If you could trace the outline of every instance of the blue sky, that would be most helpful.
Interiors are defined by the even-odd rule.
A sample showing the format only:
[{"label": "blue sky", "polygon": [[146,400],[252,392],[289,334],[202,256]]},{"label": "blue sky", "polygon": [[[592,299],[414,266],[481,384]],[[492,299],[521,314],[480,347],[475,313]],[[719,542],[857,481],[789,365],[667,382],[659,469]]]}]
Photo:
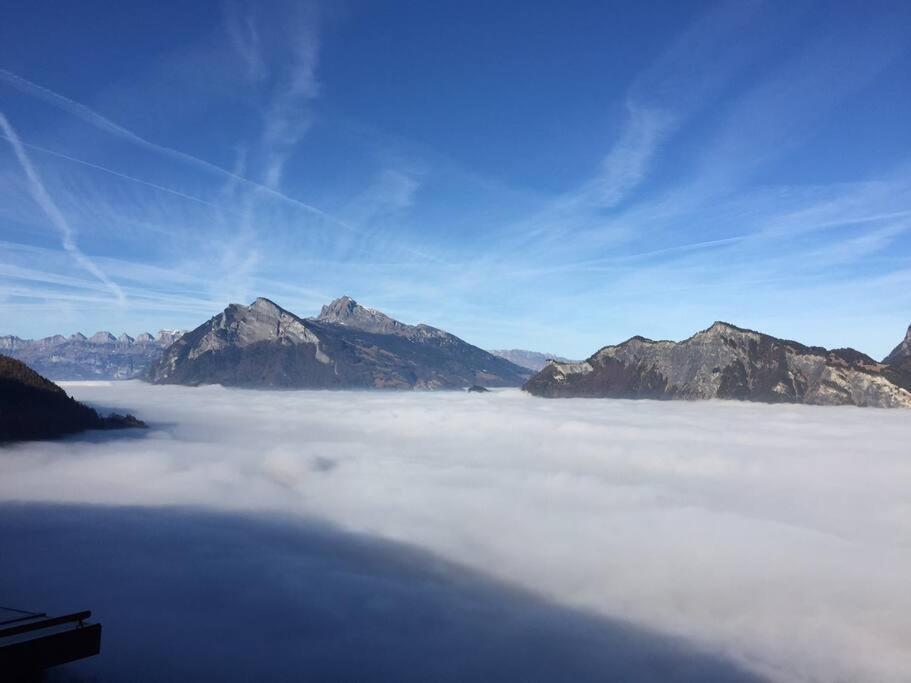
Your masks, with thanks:
[{"label": "blue sky", "polygon": [[719,319],[812,344],[854,347],[880,358],[900,340],[911,319],[911,9],[909,3],[498,2],[352,2],[317,3],[6,3],[0,30],[0,333],[34,336],[105,329],[118,333],[195,326],[229,304],[265,296],[304,316],[343,293],[406,321],[435,324],[483,347],[522,347],[581,357],[635,334],[679,340]]}]

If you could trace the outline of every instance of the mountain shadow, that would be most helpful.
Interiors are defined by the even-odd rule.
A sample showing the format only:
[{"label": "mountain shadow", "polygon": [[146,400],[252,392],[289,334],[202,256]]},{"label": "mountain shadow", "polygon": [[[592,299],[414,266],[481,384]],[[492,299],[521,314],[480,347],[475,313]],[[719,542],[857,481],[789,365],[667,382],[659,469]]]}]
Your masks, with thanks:
[{"label": "mountain shadow", "polygon": [[24,504],[0,504],[1,585],[5,602],[40,610],[90,609],[103,626],[102,655],[56,671],[54,680],[131,681],[211,680],[226,681],[270,680],[397,681],[633,681],[755,683],[762,680],[720,657],[700,651],[683,642],[622,623],[566,608],[409,547],[343,532],[325,525],[184,509]]}]

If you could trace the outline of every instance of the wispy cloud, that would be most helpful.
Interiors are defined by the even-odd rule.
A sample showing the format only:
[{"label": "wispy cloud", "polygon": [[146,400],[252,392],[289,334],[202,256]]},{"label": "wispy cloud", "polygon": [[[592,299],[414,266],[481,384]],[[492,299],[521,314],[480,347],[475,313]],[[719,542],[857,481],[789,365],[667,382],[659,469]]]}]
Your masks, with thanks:
[{"label": "wispy cloud", "polygon": [[267,195],[306,210],[321,218],[328,220],[334,226],[357,232],[356,228],[314,206],[287,195],[270,186],[238,175],[229,170],[210,162],[174,148],[152,142],[78,102],[21,77],[5,69],[0,69],[1,80],[27,94],[43,100],[72,114],[87,123],[122,140],[200,169],[220,176],[262,192]]},{"label": "wispy cloud", "polygon": [[229,40],[246,65],[247,77],[266,99],[262,109],[262,129],[258,144],[253,151],[258,159],[261,182],[267,187],[275,189],[281,185],[285,166],[299,143],[313,124],[314,116],[311,105],[319,96],[320,87],[317,75],[320,50],[320,20],[318,7],[313,1],[283,5],[277,16],[266,16],[261,27],[256,5],[242,6],[236,2],[225,5],[226,29]]},{"label": "wispy cloud", "polygon": [[225,20],[227,32],[233,46],[245,65],[247,78],[253,81],[259,81],[266,77],[266,68],[261,51],[261,43],[252,8],[245,11],[238,2],[227,2],[224,6]]},{"label": "wispy cloud", "polygon": [[355,223],[362,226],[368,226],[375,221],[397,215],[413,206],[421,184],[418,174],[396,168],[385,168],[377,174],[373,182],[362,192],[353,198],[344,209],[343,215],[348,216]]},{"label": "wispy cloud", "polygon": [[581,209],[594,210],[607,210],[621,203],[638,186],[646,179],[651,164],[661,144],[673,128],[674,116],[662,110],[645,107],[633,102],[628,102],[626,119],[617,140],[602,162],[599,174],[587,182],[579,189],[557,201],[555,209],[559,213],[577,211]]},{"label": "wispy cloud", "polygon": [[112,280],[88,257],[77,246],[74,232],[66,218],[61,212],[46,189],[37,171],[32,164],[14,129],[3,112],[0,112],[0,128],[9,142],[27,179],[30,192],[35,201],[60,233],[63,248],[80,266],[93,275],[109,289],[122,305],[126,300],[123,290]]},{"label": "wispy cloud", "polygon": [[659,151],[699,110],[708,107],[721,90],[767,47],[768,31],[752,24],[763,6],[761,2],[721,3],[694,21],[633,80],[625,96],[625,111],[613,143],[607,151],[596,174],[579,185],[553,199],[543,210],[508,229],[507,249],[544,250],[553,258],[555,244],[577,248],[603,248],[635,240],[638,231],[622,221],[609,219],[626,201],[635,205],[634,192],[648,180],[655,164],[660,160]]},{"label": "wispy cloud", "polygon": [[[225,5],[221,25],[126,84],[106,81],[99,91],[72,84],[74,100],[8,71],[0,71],[0,87],[42,112],[42,125],[19,121],[20,144],[40,168],[42,182],[88,254],[132,298],[136,289],[160,301],[179,288],[168,274],[157,278],[141,264],[195,275],[186,286],[201,307],[270,293],[291,307],[306,310],[346,290],[409,318],[441,325],[483,344],[537,346],[580,357],[605,342],[639,332],[676,338],[719,316],[757,327],[770,320],[790,336],[821,343],[842,342],[837,328],[863,329],[845,341],[873,354],[896,341],[886,334],[865,336],[864,315],[906,317],[908,295],[897,286],[888,294],[888,276],[901,280],[909,236],[902,227],[911,213],[911,175],[900,147],[856,167],[848,163],[831,173],[811,157],[842,106],[853,111],[868,94],[892,97],[879,87],[906,73],[908,62],[895,63],[908,41],[886,11],[856,18],[849,12],[754,2],[718,3],[677,29],[666,27],[666,42],[646,44],[612,74],[628,83],[604,110],[601,131],[590,141],[567,129],[567,155],[551,158],[562,170],[550,177],[544,164],[525,175],[504,173],[491,182],[468,148],[454,152],[450,141],[392,128],[368,108],[351,108],[362,97],[384,97],[366,88],[350,99],[343,83],[330,83],[322,61],[333,55],[332,4],[256,4],[240,1]],[[33,200],[18,168],[11,164],[0,175],[6,191],[0,210],[9,241],[42,243]],[[176,142],[194,135],[169,101],[177,77],[186,88],[188,110],[222,113],[216,142],[201,134],[199,145]],[[812,324],[786,298],[805,300],[839,297],[854,319]],[[168,137],[150,133],[128,112],[145,102],[174,116],[160,121]],[[38,265],[17,252],[11,264],[32,272],[82,277],[65,258]],[[54,284],[15,278],[9,269],[3,276],[20,295],[30,290],[53,306]],[[217,88],[192,88],[199,73],[187,64],[208,64]],[[555,119],[574,101],[550,102]],[[69,136],[68,118],[88,124]],[[326,158],[351,160],[350,165],[324,164]],[[99,259],[101,252],[121,255],[121,261]],[[584,144],[595,153],[572,156]],[[128,281],[132,265],[143,277]],[[358,40],[358,25],[344,39]]]}]

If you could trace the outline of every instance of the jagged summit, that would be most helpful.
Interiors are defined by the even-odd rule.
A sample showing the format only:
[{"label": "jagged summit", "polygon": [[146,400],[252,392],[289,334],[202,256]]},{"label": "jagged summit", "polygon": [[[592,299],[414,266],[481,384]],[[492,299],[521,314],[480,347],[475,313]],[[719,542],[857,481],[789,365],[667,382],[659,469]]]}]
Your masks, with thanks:
[{"label": "jagged summit", "polygon": [[493,386],[518,386],[529,375],[521,368],[433,327],[405,325],[376,310],[364,307],[345,295],[324,306],[317,318],[301,318],[262,297],[247,305],[233,304],[172,344],[149,370],[148,377],[152,382],[190,385],[218,383],[231,386],[309,388],[460,388],[478,383]]},{"label": "jagged summit", "polygon": [[[222,348],[229,345],[246,346],[265,341],[284,340],[295,343],[316,343],[316,338],[301,319],[268,299],[260,297],[247,306],[239,304],[231,304],[220,314],[215,316],[206,324],[194,330],[194,334],[199,332],[202,328],[208,326],[208,330],[203,336],[203,344],[210,349]],[[186,343],[193,343],[190,339]]]},{"label": "jagged summit", "polygon": [[911,407],[911,378],[899,368],[880,363],[853,349],[828,350],[774,337],[723,322],[717,323],[681,342],[652,341],[637,336],[618,345],[604,347],[582,363],[550,363],[526,383],[525,389],[532,394],[549,397],[591,396],[597,397],[670,399],[701,399],[720,398],[775,402],[892,407]]},{"label": "jagged summit", "polygon": [[186,332],[183,330],[169,330],[163,329],[158,332],[156,339],[157,343],[162,346],[168,346],[180,338]]},{"label": "jagged summit", "polygon": [[885,363],[893,363],[911,357],[911,326],[910,324],[905,337],[896,347],[884,360]]},{"label": "jagged summit", "polygon": [[705,330],[705,332],[754,332],[751,330],[740,327],[727,322],[718,320],[714,322],[710,327]]},{"label": "jagged summit", "polygon": [[365,307],[359,304],[352,298],[346,295],[341,297],[322,307],[319,315],[315,320],[342,325],[368,332],[382,334],[409,334],[415,332],[416,326],[408,325],[400,322],[375,309]]},{"label": "jagged summit", "polygon": [[318,319],[339,318],[345,318],[353,314],[357,308],[363,308],[350,296],[344,295],[323,306],[322,307]]},{"label": "jagged summit", "polygon": [[911,327],[910,325],[904,339],[884,360],[884,363],[901,370],[910,375],[911,375]]},{"label": "jagged summit", "polygon": [[116,337],[111,333],[107,331],[101,331],[97,332],[89,338],[89,342],[103,344],[112,343],[116,342]]},{"label": "jagged summit", "polygon": [[489,351],[491,353],[529,370],[536,372],[543,368],[547,363],[552,361],[563,362],[574,362],[569,359],[552,353],[545,353],[532,351],[521,349],[498,349]]},{"label": "jagged summit", "polygon": [[40,339],[20,339],[16,337],[0,337],[0,351],[22,361],[41,374],[53,380],[127,379],[139,376],[161,355],[162,350],[182,335],[183,331],[176,330],[168,331],[162,330],[157,339],[149,333],[141,333],[135,338],[124,332],[115,338],[110,332],[101,331],[88,338],[79,332],[67,337],[58,334]]},{"label": "jagged summit", "polygon": [[286,311],[272,301],[264,297],[259,297],[248,307],[259,312],[271,315],[277,316],[281,315],[281,313]]}]

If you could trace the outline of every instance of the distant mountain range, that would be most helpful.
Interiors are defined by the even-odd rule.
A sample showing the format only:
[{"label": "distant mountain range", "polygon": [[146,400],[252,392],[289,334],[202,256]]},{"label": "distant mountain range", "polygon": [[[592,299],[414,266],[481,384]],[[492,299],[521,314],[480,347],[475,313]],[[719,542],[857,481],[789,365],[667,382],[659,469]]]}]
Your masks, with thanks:
[{"label": "distant mountain range", "polygon": [[26,341],[12,336],[0,337],[0,352],[18,358],[52,379],[124,379],[142,377],[155,383],[195,385],[213,383],[244,387],[448,389],[475,386],[520,386],[533,395],[549,397],[590,396],[628,398],[683,399],[731,398],[756,401],[911,408],[911,326],[905,338],[882,363],[852,349],[828,350],[774,337],[720,322],[682,342],[654,341],[637,336],[617,345],[604,347],[585,361],[577,362],[547,354],[516,349],[485,351],[435,327],[403,323],[344,296],[323,307],[318,317],[302,318],[261,297],[248,306],[234,304],[190,332],[166,331],[134,337],[99,332],[88,338],[80,334]]},{"label": "distant mountain range", "polygon": [[515,364],[536,372],[545,367],[550,360],[566,363],[576,362],[575,361],[553,354],[517,349],[504,349],[502,350],[491,350],[490,353],[510,361]]},{"label": "distant mountain range", "polygon": [[89,429],[113,429],[131,427],[145,427],[143,423],[131,415],[113,415],[102,417],[95,410],[76,401],[70,397],[59,387],[37,373],[22,362],[0,354],[0,442],[52,438]]},{"label": "distant mountain range", "polygon": [[148,379],[154,383],[194,385],[216,383],[228,386],[304,388],[360,388],[433,389],[460,388],[473,385],[496,386],[519,386],[532,374],[527,370],[470,344],[449,333],[426,325],[409,325],[393,319],[379,311],[363,307],[349,297],[342,297],[323,307],[317,318],[301,318],[262,297],[247,306],[234,304],[173,343],[149,369]]},{"label": "distant mountain range", "polygon": [[548,397],[597,397],[675,399],[738,399],[755,401],[888,407],[911,407],[911,331],[903,342],[882,364],[853,349],[828,350],[781,339],[717,321],[709,328],[681,342],[655,341],[636,336],[618,345],[604,347],[585,361],[577,363],[550,363],[525,384],[524,389],[534,395]]},{"label": "distant mountain range", "polygon": [[159,358],[163,350],[184,333],[178,330],[160,330],[156,337],[148,333],[139,334],[135,338],[123,333],[118,338],[106,331],[101,331],[89,337],[76,333],[68,337],[57,335],[36,340],[23,339],[13,336],[0,336],[0,352],[24,362],[37,372],[53,380],[124,379],[139,377],[145,373],[151,364]]}]

